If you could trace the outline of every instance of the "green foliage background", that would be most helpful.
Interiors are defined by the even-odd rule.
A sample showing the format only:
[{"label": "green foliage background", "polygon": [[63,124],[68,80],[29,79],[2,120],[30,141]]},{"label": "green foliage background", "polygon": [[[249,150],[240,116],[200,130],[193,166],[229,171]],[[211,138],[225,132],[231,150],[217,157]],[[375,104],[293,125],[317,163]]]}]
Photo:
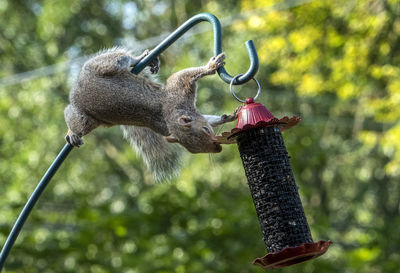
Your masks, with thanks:
[{"label": "green foliage background", "polygon": [[[74,0],[0,0],[0,245],[4,242],[17,216],[39,180],[64,144],[65,126],[62,112],[68,101],[68,93],[84,57],[115,44],[139,49],[147,38],[170,32],[190,17],[200,12],[211,12],[224,21],[223,46],[227,56],[226,70],[234,75],[248,69],[248,59],[243,42],[253,38],[260,57],[260,69],[257,75],[263,89],[260,99],[276,116],[301,115],[304,121],[284,135],[308,220],[315,240],[331,239],[334,243],[325,256],[275,272],[398,272],[400,257],[400,166],[400,6],[397,0],[322,1],[228,0],[215,1],[163,0],[114,1]],[[5,272],[91,272],[156,273],[177,272],[264,272],[261,268],[253,267],[250,261],[266,253],[237,149],[233,144],[217,155],[186,155],[182,175],[173,182],[155,185],[140,159],[122,138],[119,128],[101,129],[86,137],[83,148],[74,149],[41,198],[27,222],[6,263]],[[205,64],[212,54],[211,26],[205,24],[195,28],[201,34],[188,33],[162,55],[161,80],[181,68]],[[204,113],[215,114],[229,113],[239,105],[229,94],[227,85],[215,76],[200,81],[198,93],[198,106]],[[243,98],[255,91],[254,82],[239,88]],[[151,48],[160,41],[159,37],[147,46]]]}]

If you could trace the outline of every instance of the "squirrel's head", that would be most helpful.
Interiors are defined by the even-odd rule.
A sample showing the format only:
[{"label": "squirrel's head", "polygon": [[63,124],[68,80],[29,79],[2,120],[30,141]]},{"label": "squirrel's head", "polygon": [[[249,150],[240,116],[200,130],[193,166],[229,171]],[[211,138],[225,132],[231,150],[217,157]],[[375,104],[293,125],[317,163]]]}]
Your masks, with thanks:
[{"label": "squirrel's head", "polygon": [[165,137],[166,140],[171,143],[179,143],[186,148],[189,152],[194,153],[217,153],[221,152],[222,148],[220,144],[218,143],[214,132],[212,128],[202,115],[199,114],[194,116],[184,115],[179,116],[178,119],[170,129],[170,135]]}]

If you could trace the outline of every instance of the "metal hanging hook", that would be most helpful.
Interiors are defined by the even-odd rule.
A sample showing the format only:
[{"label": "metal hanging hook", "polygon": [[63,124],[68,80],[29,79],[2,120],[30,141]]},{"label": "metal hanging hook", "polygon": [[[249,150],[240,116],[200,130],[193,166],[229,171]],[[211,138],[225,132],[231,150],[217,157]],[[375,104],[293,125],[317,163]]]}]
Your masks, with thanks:
[{"label": "metal hanging hook", "polygon": [[[217,17],[209,13],[200,13],[200,14],[193,16],[178,28],[166,38],[157,46],[144,58],[137,64],[134,67],[130,72],[137,74],[145,68],[155,57],[159,55],[191,28],[200,22],[207,21],[212,24],[214,39],[214,57],[223,52],[222,51],[222,30],[220,22]],[[233,81],[234,86],[245,83],[253,78],[258,71],[259,63],[258,56],[252,40],[246,41],[246,47],[250,61],[250,66],[247,72]],[[228,84],[232,82],[233,78],[226,71],[224,67],[220,67],[217,71],[221,79]]]}]

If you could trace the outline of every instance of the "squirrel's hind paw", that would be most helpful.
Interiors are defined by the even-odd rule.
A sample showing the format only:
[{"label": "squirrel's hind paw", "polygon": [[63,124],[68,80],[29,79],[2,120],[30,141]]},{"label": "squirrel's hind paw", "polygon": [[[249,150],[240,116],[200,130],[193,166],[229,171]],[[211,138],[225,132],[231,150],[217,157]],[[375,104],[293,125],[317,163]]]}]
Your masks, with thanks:
[{"label": "squirrel's hind paw", "polygon": [[159,70],[160,64],[159,58],[157,57],[153,59],[148,65],[150,68],[151,73],[153,74],[157,74]]},{"label": "squirrel's hind paw", "polygon": [[208,66],[210,69],[215,71],[216,70],[221,67],[225,65],[224,59],[225,61],[225,55],[224,53],[220,53],[220,54],[216,56],[211,58],[208,64]]},{"label": "squirrel's hind paw", "polygon": [[[160,64],[160,62],[158,56],[157,56],[149,62],[147,66],[151,67],[150,68],[150,72],[153,74],[157,74],[159,70]],[[132,67],[134,66],[144,58],[150,54],[150,52],[147,48],[141,55],[132,59],[131,65]]]},{"label": "squirrel's hind paw", "polygon": [[65,139],[68,143],[72,145],[72,146],[79,147],[84,144],[82,138],[75,134],[69,131],[65,137]]}]

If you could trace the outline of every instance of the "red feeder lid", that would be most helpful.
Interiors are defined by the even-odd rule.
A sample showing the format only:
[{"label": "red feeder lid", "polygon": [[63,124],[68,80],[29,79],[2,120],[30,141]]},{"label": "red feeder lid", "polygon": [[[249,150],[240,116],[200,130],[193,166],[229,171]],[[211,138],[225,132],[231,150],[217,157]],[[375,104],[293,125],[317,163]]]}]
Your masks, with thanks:
[{"label": "red feeder lid", "polygon": [[221,136],[217,136],[218,141],[222,144],[232,144],[236,142],[232,136],[242,131],[254,128],[263,127],[278,126],[282,131],[290,128],[294,126],[300,122],[302,118],[294,116],[290,118],[286,116],[280,119],[279,119],[272,115],[270,111],[261,103],[255,103],[253,98],[250,97],[246,99],[246,105],[242,107],[238,115],[237,126],[229,132],[223,132]]},{"label": "red feeder lid", "polygon": [[264,123],[271,123],[279,122],[263,104],[259,103],[255,103],[253,98],[246,98],[246,105],[242,107],[239,113],[238,118],[236,129],[242,129],[246,128],[250,126],[255,126],[261,122]]}]

